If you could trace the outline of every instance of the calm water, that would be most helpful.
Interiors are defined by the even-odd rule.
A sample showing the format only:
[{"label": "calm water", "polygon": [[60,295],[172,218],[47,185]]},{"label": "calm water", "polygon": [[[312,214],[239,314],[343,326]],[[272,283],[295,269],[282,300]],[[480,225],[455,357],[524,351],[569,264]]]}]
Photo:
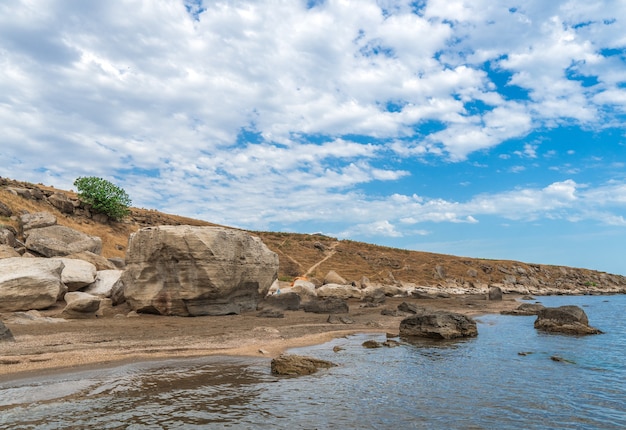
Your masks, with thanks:
[{"label": "calm water", "polygon": [[[607,332],[602,335],[579,337],[540,334],[532,327],[535,318],[493,315],[479,318],[479,336],[472,340],[443,343],[422,342],[393,348],[365,349],[360,345],[367,339],[385,340],[381,335],[361,335],[338,339],[330,343],[290,351],[333,361],[340,366],[310,376],[295,378],[278,378],[269,374],[269,359],[248,359],[220,357],[134,364],[108,369],[22,380],[0,384],[0,429],[23,429],[89,428],[94,429],[192,429],[196,428],[375,429],[449,429],[626,429],[626,296],[561,297],[538,298],[546,306],[574,304],[584,307],[591,324]],[[552,361],[552,355],[564,358],[562,362]],[[334,353],[333,346],[342,346],[344,350]]]}]

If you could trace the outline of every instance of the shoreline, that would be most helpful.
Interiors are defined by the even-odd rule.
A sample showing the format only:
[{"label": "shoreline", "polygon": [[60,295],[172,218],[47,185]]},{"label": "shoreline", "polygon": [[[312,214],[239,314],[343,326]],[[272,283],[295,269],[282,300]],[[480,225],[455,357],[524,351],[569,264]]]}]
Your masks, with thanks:
[{"label": "shoreline", "polygon": [[521,295],[506,294],[502,301],[488,301],[483,296],[465,295],[424,300],[409,298],[388,298],[385,304],[378,307],[363,307],[360,301],[349,301],[352,324],[331,324],[327,322],[328,314],[314,314],[301,311],[284,311],[285,318],[260,318],[255,311],[238,315],[194,317],[180,317],[149,315],[130,317],[111,314],[101,318],[85,320],[69,320],[61,322],[19,322],[11,319],[9,313],[1,316],[13,334],[16,342],[0,342],[0,383],[46,375],[76,372],[84,370],[112,367],[143,361],[195,358],[206,356],[226,356],[272,358],[289,349],[325,343],[333,339],[359,333],[398,333],[399,323],[405,316],[381,316],[381,309],[396,309],[398,304],[406,301],[426,308],[452,311],[474,317],[517,308]]}]

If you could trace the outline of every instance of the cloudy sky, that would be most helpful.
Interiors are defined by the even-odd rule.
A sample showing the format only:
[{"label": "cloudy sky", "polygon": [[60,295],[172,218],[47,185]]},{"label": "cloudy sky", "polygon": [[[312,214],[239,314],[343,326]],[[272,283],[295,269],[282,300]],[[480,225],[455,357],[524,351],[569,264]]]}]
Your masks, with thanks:
[{"label": "cloudy sky", "polygon": [[253,230],[320,232],[336,237],[402,248],[484,258],[500,258],[584,267],[626,275],[626,2],[605,0],[424,0],[415,2],[387,0],[142,0],[2,0],[0,12],[0,176],[70,189],[78,176],[102,176],[127,190],[133,205]]}]

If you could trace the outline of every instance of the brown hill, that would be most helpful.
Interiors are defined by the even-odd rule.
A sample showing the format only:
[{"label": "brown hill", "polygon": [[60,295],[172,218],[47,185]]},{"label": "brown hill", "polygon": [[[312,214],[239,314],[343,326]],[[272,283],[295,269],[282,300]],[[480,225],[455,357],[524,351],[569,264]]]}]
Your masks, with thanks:
[{"label": "brown hill", "polygon": [[[264,241],[268,247],[278,254],[280,259],[279,280],[287,281],[302,275],[321,281],[330,270],[334,270],[349,281],[360,282],[363,276],[376,283],[393,284],[403,282],[426,286],[485,286],[492,283],[507,285],[543,287],[564,292],[623,292],[626,285],[626,277],[591,270],[558,266],[534,264],[505,260],[489,260],[398,249],[318,235],[274,232],[252,232]],[[0,177],[0,201],[13,212],[13,216],[0,216],[0,225],[9,225],[19,231],[18,215],[25,212],[51,212],[57,217],[58,223],[101,238],[103,242],[103,256],[108,257],[124,257],[129,235],[143,227],[161,225],[216,225],[209,222],[163,213],[154,210],[131,208],[131,214],[122,222],[97,222],[93,217],[80,213],[64,214],[46,199],[54,193],[61,193],[74,198],[76,194],[40,184],[36,185]],[[28,193],[16,193],[14,188],[30,190]]]}]

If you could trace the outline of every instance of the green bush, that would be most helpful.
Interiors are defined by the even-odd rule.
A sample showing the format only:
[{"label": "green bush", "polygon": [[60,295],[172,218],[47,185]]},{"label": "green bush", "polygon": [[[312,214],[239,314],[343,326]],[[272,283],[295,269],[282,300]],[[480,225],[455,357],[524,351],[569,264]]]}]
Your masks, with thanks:
[{"label": "green bush", "polygon": [[130,213],[129,208],[131,201],[128,195],[123,189],[104,179],[96,177],[79,177],[73,183],[77,187],[79,198],[84,202],[90,205],[96,211],[105,214],[115,220],[119,220]]}]

